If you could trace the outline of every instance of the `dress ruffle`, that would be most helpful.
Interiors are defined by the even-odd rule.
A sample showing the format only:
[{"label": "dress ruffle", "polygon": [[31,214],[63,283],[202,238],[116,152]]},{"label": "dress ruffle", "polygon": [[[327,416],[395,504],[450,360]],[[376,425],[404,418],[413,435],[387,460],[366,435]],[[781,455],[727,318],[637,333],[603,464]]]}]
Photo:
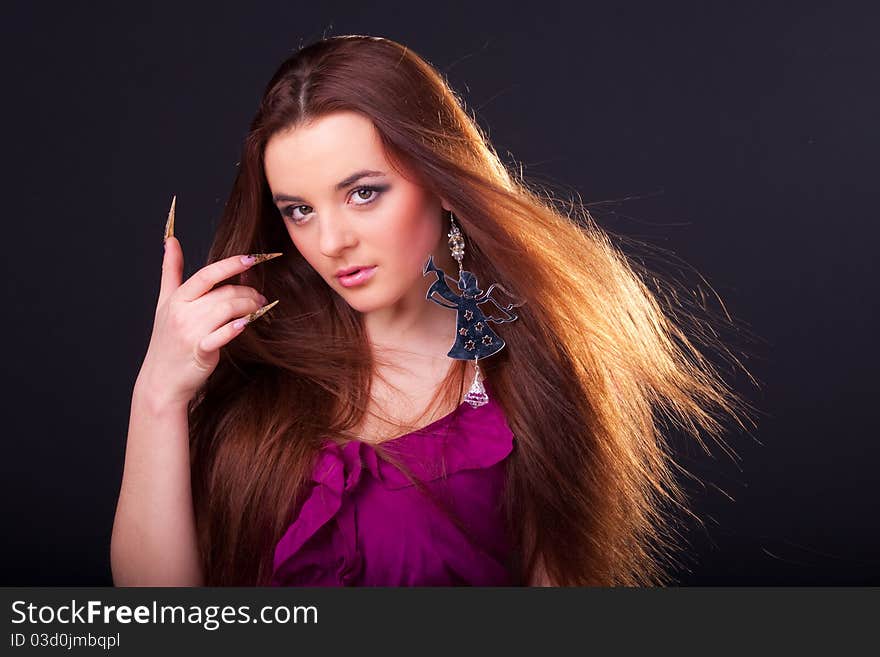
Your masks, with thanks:
[{"label": "dress ruffle", "polygon": [[[357,550],[357,526],[353,505],[343,505],[344,500],[354,493],[364,476],[370,476],[391,491],[414,485],[403,472],[391,463],[380,458],[371,444],[353,439],[342,445],[329,442],[321,448],[311,479],[312,488],[295,521],[289,526],[276,546],[274,555],[272,585],[281,585],[292,582],[309,585],[346,585],[359,576],[363,561]],[[382,448],[390,455],[402,461],[418,480],[427,482],[465,470],[488,468],[502,461],[512,452],[514,437],[505,420],[502,409],[491,397],[488,404],[475,408],[464,402],[456,410],[421,429],[382,443]],[[338,531],[325,533],[324,540],[311,541],[318,534],[333,528],[328,526],[334,518]]]}]

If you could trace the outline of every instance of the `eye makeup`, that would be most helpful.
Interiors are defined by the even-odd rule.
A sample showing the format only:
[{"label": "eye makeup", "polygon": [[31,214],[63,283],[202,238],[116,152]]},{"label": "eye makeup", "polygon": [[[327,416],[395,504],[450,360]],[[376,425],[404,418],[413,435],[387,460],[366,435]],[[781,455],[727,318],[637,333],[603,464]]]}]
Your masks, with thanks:
[{"label": "eye makeup", "polygon": [[[390,185],[386,184],[380,185],[361,185],[351,191],[349,197],[360,192],[375,192],[374,196],[368,200],[362,200],[362,202],[355,202],[354,206],[367,206],[377,201],[382,194],[390,189]],[[301,205],[291,204],[281,209],[280,211],[283,217],[296,225],[301,224],[305,222],[305,216],[295,216],[294,210],[305,207],[312,207],[307,205]]]}]

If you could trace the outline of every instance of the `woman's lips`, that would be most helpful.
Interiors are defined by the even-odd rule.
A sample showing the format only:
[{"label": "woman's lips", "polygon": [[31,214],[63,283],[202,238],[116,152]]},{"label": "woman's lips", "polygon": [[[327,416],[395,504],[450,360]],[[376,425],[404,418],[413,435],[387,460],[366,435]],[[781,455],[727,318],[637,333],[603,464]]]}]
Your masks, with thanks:
[{"label": "woman's lips", "polygon": [[361,269],[354,273],[344,276],[339,276],[338,279],[340,283],[343,287],[351,287],[361,285],[370,279],[375,274],[376,266]]}]

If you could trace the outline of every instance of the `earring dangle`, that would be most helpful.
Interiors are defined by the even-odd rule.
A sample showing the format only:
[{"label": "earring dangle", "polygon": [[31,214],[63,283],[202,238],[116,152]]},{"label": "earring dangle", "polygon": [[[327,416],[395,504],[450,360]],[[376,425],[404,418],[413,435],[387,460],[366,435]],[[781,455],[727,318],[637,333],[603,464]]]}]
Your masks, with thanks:
[{"label": "earring dangle", "polygon": [[[489,323],[510,323],[519,317],[511,310],[524,302],[502,306],[491,296],[495,287],[509,294],[502,285],[495,283],[485,292],[479,288],[476,276],[462,267],[465,248],[463,236],[450,210],[450,230],[448,234],[448,242],[452,256],[458,262],[459,276],[457,281],[435,265],[432,254],[424,266],[423,275],[433,272],[437,278],[427,292],[426,299],[446,308],[457,310],[456,340],[447,355],[451,358],[463,360],[474,360],[475,377],[465,399],[473,408],[485,405],[488,399],[478,361],[499,352],[505,345],[505,341],[490,328]],[[479,306],[491,302],[495,307],[487,316]],[[455,294],[447,283],[457,284],[461,294]],[[443,300],[434,297],[436,292]]]}]

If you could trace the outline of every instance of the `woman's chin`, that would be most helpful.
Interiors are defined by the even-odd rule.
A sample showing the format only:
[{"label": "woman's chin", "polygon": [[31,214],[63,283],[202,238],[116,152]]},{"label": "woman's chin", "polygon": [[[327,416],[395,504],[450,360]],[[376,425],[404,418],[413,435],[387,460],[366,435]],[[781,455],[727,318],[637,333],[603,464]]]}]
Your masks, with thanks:
[{"label": "woman's chin", "polygon": [[352,309],[358,312],[365,314],[380,310],[388,306],[387,300],[370,294],[363,294],[349,290],[343,288],[339,293]]}]

